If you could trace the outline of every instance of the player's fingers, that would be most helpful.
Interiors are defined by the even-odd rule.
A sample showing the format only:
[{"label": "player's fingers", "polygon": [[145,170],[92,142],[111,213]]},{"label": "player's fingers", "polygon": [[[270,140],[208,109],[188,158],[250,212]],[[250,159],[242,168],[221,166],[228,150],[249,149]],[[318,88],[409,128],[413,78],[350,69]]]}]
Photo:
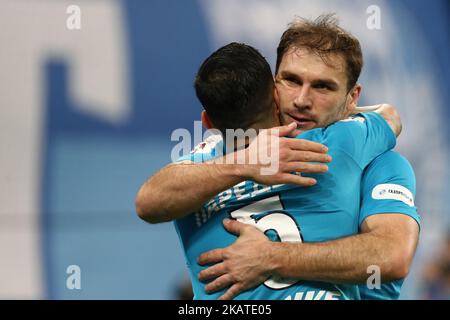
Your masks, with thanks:
[{"label": "player's fingers", "polygon": [[224,219],[223,222],[223,224],[226,230],[232,233],[239,236],[247,225],[238,221],[230,219]]},{"label": "player's fingers", "polygon": [[318,162],[325,163],[331,162],[332,159],[331,156],[325,153],[320,153],[309,151],[291,150],[289,157],[290,161],[314,162]]},{"label": "player's fingers", "polygon": [[304,139],[288,138],[284,138],[289,141],[288,142],[290,148],[296,150],[309,151],[321,153],[326,153],[328,152],[328,148],[324,145],[320,143]]},{"label": "player's fingers", "polygon": [[285,171],[290,172],[294,172],[313,173],[323,173],[328,171],[328,166],[324,164],[316,164],[303,162],[299,161],[294,161],[296,162],[289,162],[286,166],[286,167]]},{"label": "player's fingers", "polygon": [[286,173],[281,175],[280,179],[281,181],[279,182],[286,184],[294,184],[302,186],[311,186],[316,185],[317,181],[316,179],[307,177],[303,177],[297,174],[290,173]]},{"label": "player's fingers", "polygon": [[225,267],[223,263],[219,263],[215,265],[214,265],[203,270],[198,274],[198,279],[203,282],[206,281],[216,278],[226,273]]},{"label": "player's fingers", "polygon": [[223,249],[213,249],[215,250],[211,250],[200,255],[198,259],[198,264],[203,265],[215,263],[222,261],[223,261]]},{"label": "player's fingers", "polygon": [[295,122],[292,122],[292,123],[282,126],[272,128],[268,130],[269,135],[273,135],[281,137],[287,136],[288,135],[295,130],[297,126]]},{"label": "player's fingers", "polygon": [[230,300],[237,296],[238,294],[242,292],[244,287],[239,283],[234,283],[220,298],[219,296],[219,300]]},{"label": "player's fingers", "polygon": [[230,286],[233,282],[231,276],[228,274],[224,274],[216,279],[205,286],[205,291],[208,293],[213,293],[215,292],[223,289]]}]

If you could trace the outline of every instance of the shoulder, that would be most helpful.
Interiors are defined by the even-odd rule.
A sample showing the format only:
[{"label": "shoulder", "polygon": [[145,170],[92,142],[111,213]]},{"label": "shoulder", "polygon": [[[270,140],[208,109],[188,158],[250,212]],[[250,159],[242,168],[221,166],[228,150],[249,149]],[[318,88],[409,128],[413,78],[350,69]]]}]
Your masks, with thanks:
[{"label": "shoulder", "polygon": [[365,173],[368,174],[372,172],[384,172],[384,173],[392,176],[399,175],[409,176],[414,177],[414,171],[410,162],[404,156],[397,152],[391,150],[381,154],[372,161],[366,169]]},{"label": "shoulder", "polygon": [[377,113],[373,112],[369,112],[365,113],[360,113],[334,123],[325,128],[325,133],[331,134],[340,133],[340,132],[345,134],[354,132],[359,133],[362,131],[367,131],[367,127],[378,125],[387,125],[384,120],[382,116]]},{"label": "shoulder", "polygon": [[358,134],[366,130],[368,125],[373,121],[385,121],[382,117],[375,113],[371,112],[372,113],[358,114],[350,117],[333,123],[323,128],[317,128],[306,131],[297,136],[297,138],[304,139],[317,139],[327,139],[338,138],[342,136],[347,137],[349,133],[353,135]]},{"label": "shoulder", "polygon": [[208,137],[203,141],[196,145],[188,155],[183,156],[176,161],[178,163],[190,163],[194,162],[195,163],[204,162],[220,156],[222,156],[223,150],[223,140],[222,135],[218,134],[216,135],[212,135]]},{"label": "shoulder", "polygon": [[397,152],[389,151],[382,154],[373,160],[363,173],[362,183],[363,189],[367,193],[370,189],[372,193],[383,192],[387,189],[405,193],[412,199],[415,194],[416,188],[416,184],[415,175],[411,165],[407,159]]},{"label": "shoulder", "polygon": [[347,137],[348,139],[348,134],[359,132],[365,125],[365,121],[366,121],[364,117],[353,117],[335,122],[324,128],[317,128],[306,131],[297,136],[298,139],[306,139],[316,141],[334,140],[343,141],[341,138]]},{"label": "shoulder", "polygon": [[364,140],[367,134],[367,129],[368,121],[366,116],[361,115],[357,115],[349,118],[344,119],[334,123],[324,128],[322,132],[323,137],[324,141],[328,141],[333,142],[340,144],[347,143],[353,143]]},{"label": "shoulder", "polygon": [[223,145],[223,139],[221,135],[220,134],[216,134],[208,137],[203,141],[196,146],[194,148],[191,152],[191,154],[209,154],[214,152],[218,147],[222,147]]},{"label": "shoulder", "polygon": [[349,117],[336,122],[327,127],[328,131],[330,129],[336,130],[339,129],[350,129],[365,127],[366,125],[372,121],[376,121],[379,120],[379,115],[378,117],[376,113],[371,112],[369,113],[362,113],[355,115]]},{"label": "shoulder", "polygon": [[324,144],[332,150],[336,151],[339,150],[343,151],[353,157],[355,153],[361,150],[367,137],[367,121],[365,116],[354,116],[337,122],[336,122],[324,128],[319,128],[310,130],[303,133],[300,138],[316,141]]}]

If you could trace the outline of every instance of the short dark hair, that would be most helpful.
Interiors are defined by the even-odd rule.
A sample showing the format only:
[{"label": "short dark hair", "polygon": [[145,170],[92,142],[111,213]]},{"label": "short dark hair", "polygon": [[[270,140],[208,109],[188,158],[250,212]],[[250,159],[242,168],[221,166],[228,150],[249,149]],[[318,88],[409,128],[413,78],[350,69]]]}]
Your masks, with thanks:
[{"label": "short dark hair", "polygon": [[331,54],[338,54],[342,56],[346,64],[347,86],[349,91],[356,83],[362,70],[363,62],[362,50],[359,42],[353,35],[338,26],[338,20],[333,13],[319,16],[315,21],[300,18],[291,23],[286,31],[282,35],[277,51],[276,73],[277,73],[283,57],[286,52],[292,47],[305,48],[321,57],[324,62],[328,64],[327,58]]},{"label": "short dark hair", "polygon": [[273,92],[274,81],[270,66],[262,55],[254,48],[245,44],[233,42],[217,50],[206,59],[200,67],[195,80],[195,88],[197,96],[204,108],[216,127],[224,134],[226,129],[247,129],[254,123],[258,122],[272,110]]}]

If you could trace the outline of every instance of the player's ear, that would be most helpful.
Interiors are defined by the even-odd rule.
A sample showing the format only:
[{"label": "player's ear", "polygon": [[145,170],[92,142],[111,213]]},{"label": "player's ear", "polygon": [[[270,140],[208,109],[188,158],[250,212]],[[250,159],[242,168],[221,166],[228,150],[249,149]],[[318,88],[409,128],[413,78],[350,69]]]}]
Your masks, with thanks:
[{"label": "player's ear", "polygon": [[201,119],[203,126],[207,129],[211,129],[215,128],[215,127],[211,120],[206,111],[202,111],[201,115]]},{"label": "player's ear", "polygon": [[349,93],[349,101],[347,107],[347,111],[350,113],[352,113],[358,105],[358,102],[362,88],[362,86],[361,85],[357,83]]}]

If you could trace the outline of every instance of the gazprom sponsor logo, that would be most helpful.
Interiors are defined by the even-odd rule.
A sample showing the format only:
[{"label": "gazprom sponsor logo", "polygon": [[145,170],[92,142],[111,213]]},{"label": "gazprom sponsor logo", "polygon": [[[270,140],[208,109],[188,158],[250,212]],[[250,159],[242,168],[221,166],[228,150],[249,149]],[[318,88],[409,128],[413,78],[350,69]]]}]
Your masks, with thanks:
[{"label": "gazprom sponsor logo", "polygon": [[372,193],[372,198],[379,200],[385,199],[386,200],[396,200],[401,201],[411,207],[415,206],[414,205],[414,199],[413,195],[411,191],[405,187],[397,184],[379,184],[373,188]]}]

